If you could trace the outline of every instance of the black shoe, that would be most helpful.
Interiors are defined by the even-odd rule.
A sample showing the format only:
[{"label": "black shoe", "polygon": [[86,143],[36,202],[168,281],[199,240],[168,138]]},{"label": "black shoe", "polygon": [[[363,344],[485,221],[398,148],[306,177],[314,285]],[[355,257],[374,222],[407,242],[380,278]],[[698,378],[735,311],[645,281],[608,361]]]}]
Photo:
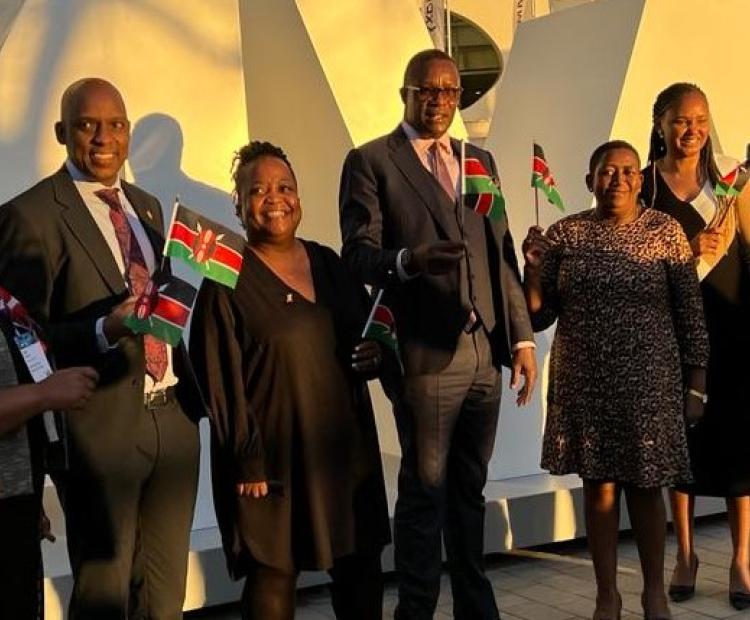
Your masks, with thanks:
[{"label": "black shoe", "polygon": [[740,611],[750,608],[750,593],[741,591],[737,591],[733,592],[729,591],[729,601],[733,608]]},{"label": "black shoe", "polygon": [[672,602],[679,603],[687,601],[691,599],[695,596],[695,585],[699,563],[699,560],[696,555],[692,573],[692,579],[693,583],[690,585],[684,585],[670,584],[668,590],[668,596]]}]

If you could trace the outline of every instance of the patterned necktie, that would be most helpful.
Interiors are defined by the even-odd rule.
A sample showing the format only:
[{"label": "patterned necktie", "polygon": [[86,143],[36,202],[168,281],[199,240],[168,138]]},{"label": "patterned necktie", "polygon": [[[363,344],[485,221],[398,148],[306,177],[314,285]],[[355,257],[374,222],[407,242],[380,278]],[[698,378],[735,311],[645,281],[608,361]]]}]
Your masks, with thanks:
[{"label": "patterned necktie", "polygon": [[[96,191],[95,195],[110,207],[109,213],[119,244],[125,268],[126,277],[131,294],[138,295],[142,294],[150,278],[141,248],[133,231],[127,220],[127,216],[118,197],[119,188],[107,188]],[[164,378],[167,366],[167,352],[166,345],[161,341],[148,334],[144,336],[146,368],[147,373],[157,382]]]},{"label": "patterned necktie", "polygon": [[452,180],[447,166],[443,158],[440,153],[440,146],[438,141],[434,141],[429,148],[429,155],[428,159],[430,164],[430,169],[433,175],[438,181],[453,202],[456,198],[455,187]]}]

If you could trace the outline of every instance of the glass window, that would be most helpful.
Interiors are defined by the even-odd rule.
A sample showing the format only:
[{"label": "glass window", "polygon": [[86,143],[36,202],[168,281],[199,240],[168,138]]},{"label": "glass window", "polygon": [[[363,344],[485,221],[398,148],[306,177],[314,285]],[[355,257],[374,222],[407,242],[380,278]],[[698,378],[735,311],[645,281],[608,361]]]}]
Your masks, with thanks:
[{"label": "glass window", "polygon": [[463,91],[459,105],[459,109],[469,107],[496,84],[502,72],[502,58],[489,36],[475,24],[461,16],[451,12],[451,54],[458,65]]}]

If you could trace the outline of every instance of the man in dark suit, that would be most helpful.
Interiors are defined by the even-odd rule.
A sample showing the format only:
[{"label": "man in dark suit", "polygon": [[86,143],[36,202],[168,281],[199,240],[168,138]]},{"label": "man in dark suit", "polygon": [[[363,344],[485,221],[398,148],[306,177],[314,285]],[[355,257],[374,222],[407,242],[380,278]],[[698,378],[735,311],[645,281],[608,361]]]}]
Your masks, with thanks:
[{"label": "man in dark suit", "polygon": [[182,344],[173,349],[152,338],[134,335],[123,323],[159,262],[163,241],[162,211],[157,199],[118,177],[128,153],[130,127],[122,97],[111,83],[90,77],[73,83],[62,96],[60,121],[54,126],[58,141],[67,147],[68,159],[60,170],[0,207],[0,279],[11,293],[24,300],[30,312],[46,327],[60,366],[93,365],[100,372],[100,384],[84,409],[69,418],[69,468],[55,477],[66,518],[68,548],[74,577],[70,619],[182,618],[190,528],[196,493],[199,447],[197,420],[205,410]]},{"label": "man in dark suit", "polygon": [[[458,204],[460,145],[447,135],[460,95],[459,76],[454,60],[439,50],[427,50],[414,56],[407,65],[401,96],[405,105],[404,120],[395,131],[351,151],[344,164],[340,194],[340,218],[343,240],[342,258],[364,281],[386,289],[386,298],[395,316],[405,372],[404,378],[384,385],[393,405],[402,453],[395,518],[395,558],[399,581],[398,620],[432,618],[439,593],[442,533],[445,543],[454,596],[454,617],[460,620],[489,620],[499,618],[491,586],[483,571],[484,488],[499,415],[501,364],[512,367],[511,387],[517,388],[525,375],[517,403],[528,403],[536,377],[533,337],[518,273],[517,262],[506,217],[494,222]],[[468,144],[465,155],[478,159],[495,178],[497,173],[491,154]]]}]

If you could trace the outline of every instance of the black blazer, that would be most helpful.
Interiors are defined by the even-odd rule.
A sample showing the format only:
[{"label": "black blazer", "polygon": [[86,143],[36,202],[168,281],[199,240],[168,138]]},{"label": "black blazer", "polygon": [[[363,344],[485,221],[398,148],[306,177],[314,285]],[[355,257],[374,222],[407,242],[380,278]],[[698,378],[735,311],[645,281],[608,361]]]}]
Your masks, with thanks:
[{"label": "black blazer", "polygon": [[[143,388],[145,369],[143,338],[139,336],[123,338],[117,347],[106,353],[99,352],[95,335],[95,322],[126,297],[126,285],[109,248],[79,194],[67,170],[63,168],[0,207],[0,280],[9,291],[20,299],[45,329],[59,366],[92,365],[100,372],[100,384],[85,409],[69,417],[72,460],[77,453],[112,458],[122,452],[122,458],[132,458],[128,453],[134,412],[143,406]],[[123,181],[122,188],[141,221],[158,257],[161,253],[164,241],[162,212],[157,198]],[[205,413],[205,406],[182,342],[173,352],[173,366],[179,378],[178,397],[185,412],[195,421]]]},{"label": "black blazer", "polygon": [[[403,283],[396,276],[396,258],[399,250],[442,240],[459,240],[461,236],[454,215],[454,206],[431,173],[423,166],[400,125],[391,133],[350,151],[343,166],[339,198],[340,220],[343,242],[342,257],[351,269],[366,283],[385,288],[396,319],[399,342],[407,375],[439,371],[449,364],[468,316],[461,302],[458,270],[444,275],[423,275]],[[512,345],[520,341],[534,341],[521,284],[516,256],[506,217],[490,224],[491,238],[495,251],[487,253],[498,264],[490,266],[490,272],[497,274],[496,280],[485,284],[492,287],[498,326],[490,335],[495,367],[510,364]],[[492,175],[497,176],[495,163],[489,152],[467,144],[465,153],[480,160]],[[454,151],[458,153],[459,141],[452,140]]]}]

